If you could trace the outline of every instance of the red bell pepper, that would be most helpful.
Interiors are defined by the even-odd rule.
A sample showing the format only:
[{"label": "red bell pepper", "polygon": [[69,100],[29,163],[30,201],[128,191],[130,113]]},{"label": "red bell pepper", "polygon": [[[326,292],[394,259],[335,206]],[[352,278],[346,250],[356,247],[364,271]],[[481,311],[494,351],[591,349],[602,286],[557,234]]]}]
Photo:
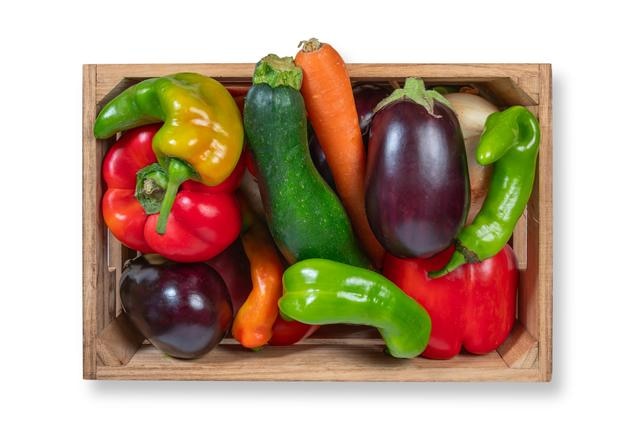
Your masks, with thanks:
[{"label": "red bell pepper", "polygon": [[272,335],[269,341],[269,345],[280,346],[285,346],[292,345],[309,336],[315,332],[320,327],[317,325],[312,325],[301,323],[295,320],[289,321],[284,320],[279,314],[274,323],[272,329]]},{"label": "red bell pepper", "polygon": [[158,253],[171,260],[182,262],[192,262],[208,260],[221,252],[239,236],[241,223],[238,205],[232,192],[239,185],[245,166],[241,159],[234,172],[221,184],[212,187],[190,180],[182,183],[167,221],[167,231],[163,234],[157,233],[156,228],[160,205],[167,182],[166,172],[156,163],[156,158],[152,150],[152,138],[161,125],[150,125],[128,131],[113,145],[104,158],[102,172],[107,188],[102,201],[102,210],[105,223],[118,240],[129,247],[144,253]]},{"label": "red bell pepper", "polygon": [[496,255],[479,263],[467,264],[440,278],[430,279],[427,272],[441,269],[449,260],[454,251],[454,246],[428,259],[400,259],[387,254],[384,261],[383,274],[410,296],[424,306],[430,315],[432,322],[431,338],[427,347],[422,356],[435,359],[449,359],[458,354],[462,347],[470,353],[483,354],[495,350],[507,337],[513,325],[515,316],[518,275],[514,253],[508,245]]}]

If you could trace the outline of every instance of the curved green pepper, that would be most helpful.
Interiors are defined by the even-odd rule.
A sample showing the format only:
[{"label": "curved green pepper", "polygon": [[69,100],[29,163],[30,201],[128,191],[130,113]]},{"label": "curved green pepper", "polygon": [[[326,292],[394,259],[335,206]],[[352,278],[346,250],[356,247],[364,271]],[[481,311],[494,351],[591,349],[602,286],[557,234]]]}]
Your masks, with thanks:
[{"label": "curved green pepper", "polygon": [[456,250],[447,265],[442,269],[428,274],[433,278],[440,277],[466,263],[476,263],[495,255],[503,248],[510,238],[517,222],[523,212],[532,192],[534,182],[540,135],[539,123],[532,113],[522,106],[513,106],[504,111],[491,114],[488,118],[476,152],[477,161],[482,165],[495,163],[488,193],[479,213],[471,224],[463,228],[456,240]]},{"label": "curved green pepper", "polygon": [[392,356],[400,358],[412,358],[423,352],[428,343],[431,330],[431,319],[424,308],[383,276],[368,270],[324,259],[309,259],[297,263],[288,268],[283,275],[283,295],[279,302],[279,307],[283,316],[308,324],[318,325],[342,323],[369,325],[377,328],[386,343],[388,351]]}]

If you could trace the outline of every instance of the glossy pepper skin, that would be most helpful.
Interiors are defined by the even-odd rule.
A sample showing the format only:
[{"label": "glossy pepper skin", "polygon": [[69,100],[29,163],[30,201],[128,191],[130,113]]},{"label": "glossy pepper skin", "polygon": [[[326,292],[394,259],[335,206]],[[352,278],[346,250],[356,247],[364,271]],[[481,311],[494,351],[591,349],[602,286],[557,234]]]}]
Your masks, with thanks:
[{"label": "glossy pepper skin", "polygon": [[315,331],[319,326],[306,325],[295,321],[286,321],[278,316],[278,300],[282,295],[282,279],[284,268],[281,256],[276,247],[269,231],[264,221],[254,213],[250,204],[243,193],[238,193],[238,199],[242,211],[243,225],[241,239],[245,254],[244,260],[249,266],[248,270],[249,280],[240,275],[238,280],[251,282],[252,287],[242,305],[236,312],[236,316],[232,328],[232,333],[236,340],[246,348],[257,349],[267,344],[276,345],[292,345]]},{"label": "glossy pepper skin", "polygon": [[477,162],[483,165],[493,164],[494,167],[487,196],[479,212],[472,223],[463,228],[456,239],[456,250],[446,265],[442,268],[431,273],[431,277],[441,277],[465,263],[475,263],[496,255],[507,243],[530,197],[533,188],[540,137],[540,129],[538,121],[532,113],[522,106],[513,106],[504,111],[493,113],[488,117],[476,151]]},{"label": "glossy pepper skin", "polygon": [[236,169],[232,176],[217,187],[209,187],[193,181],[186,181],[175,196],[166,234],[160,235],[156,230],[160,200],[164,193],[164,187],[167,182],[166,172],[157,164],[152,148],[152,139],[159,129],[159,125],[152,125],[129,130],[109,149],[103,162],[102,172],[107,188],[102,200],[102,211],[105,223],[115,237],[130,248],[146,253],[156,252],[169,259],[180,262],[192,262],[208,260],[221,252],[237,238],[241,224],[238,204],[231,193],[238,185],[244,170],[243,161]]},{"label": "glossy pepper skin", "polygon": [[285,320],[279,314],[272,328],[272,335],[268,343],[273,346],[287,346],[292,345],[308,337],[319,329],[319,325],[311,325],[292,320]]},{"label": "glossy pepper skin", "polygon": [[372,271],[324,259],[309,259],[297,263],[288,268],[283,275],[283,296],[279,301],[280,312],[286,317],[310,324],[331,324],[342,323],[368,325],[378,329],[386,344],[388,351],[392,356],[400,358],[412,358],[422,353],[428,342],[431,329],[431,321],[429,315],[421,305],[407,295],[394,284],[381,275]]},{"label": "glossy pepper skin", "polygon": [[244,196],[239,194],[239,200],[244,220],[244,227],[241,237],[245,252],[250,264],[250,272],[253,288],[246,300],[237,313],[232,328],[232,334],[245,348],[257,348],[267,344],[272,334],[272,327],[278,315],[278,300],[282,294],[282,281],[283,267],[281,259],[265,223],[255,216]]},{"label": "glossy pepper skin", "polygon": [[468,264],[439,279],[428,278],[428,272],[439,269],[448,261],[454,250],[453,246],[429,259],[401,259],[387,254],[384,261],[383,273],[410,296],[424,306],[432,319],[432,332],[423,356],[435,359],[448,359],[457,355],[462,348],[471,353],[478,354],[488,353],[496,349],[506,339],[513,325],[515,316],[518,275],[514,253],[507,244],[498,254],[477,264]]},{"label": "glossy pepper skin", "polygon": [[95,121],[94,133],[97,138],[111,137],[117,132],[160,121],[165,122],[153,139],[153,148],[159,163],[168,174],[166,194],[163,199],[157,231],[165,233],[167,220],[179,185],[190,178],[209,186],[218,185],[230,176],[238,162],[243,148],[243,127],[241,114],[234,99],[222,84],[209,77],[194,73],[180,73],[173,75],[148,79],[126,89],[103,108]]}]

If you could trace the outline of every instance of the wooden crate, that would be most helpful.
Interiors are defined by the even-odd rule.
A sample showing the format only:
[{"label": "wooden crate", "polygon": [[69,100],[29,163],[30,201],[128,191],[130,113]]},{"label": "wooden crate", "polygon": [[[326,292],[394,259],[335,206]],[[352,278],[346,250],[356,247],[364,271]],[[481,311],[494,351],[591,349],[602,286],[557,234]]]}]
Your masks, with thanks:
[{"label": "wooden crate", "polygon": [[442,381],[550,381],[552,371],[552,161],[551,66],[546,64],[350,64],[347,69],[354,80],[401,82],[408,76],[422,77],[429,84],[469,84],[500,106],[525,105],[539,117],[542,135],[535,186],[525,214],[516,227],[512,243],[518,259],[521,276],[518,297],[517,321],[510,336],[498,350],[482,356],[462,354],[450,360],[441,361],[418,358],[407,360],[395,359],[383,354],[383,344],[373,329],[343,326],[320,329],[319,333],[297,345],[286,347],[267,347],[259,352],[246,351],[232,339],[224,339],[218,347],[200,359],[187,361],[167,357],[150,345],[131,327],[122,311],[119,296],[119,279],[123,261],[135,253],[126,249],[109,234],[100,214],[100,204],[103,188],[101,165],[105,152],[115,139],[95,140],[92,129],[95,118],[102,106],[131,84],[146,78],[186,71],[198,72],[215,78],[226,84],[249,84],[254,64],[164,64],[160,65],[85,65],[83,91],[83,372],[84,379],[232,380]]}]

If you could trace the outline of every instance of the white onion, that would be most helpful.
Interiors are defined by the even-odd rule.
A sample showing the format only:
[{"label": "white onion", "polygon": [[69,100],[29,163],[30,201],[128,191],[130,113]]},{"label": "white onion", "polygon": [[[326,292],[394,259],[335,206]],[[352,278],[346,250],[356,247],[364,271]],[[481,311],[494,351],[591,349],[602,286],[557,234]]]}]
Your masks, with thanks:
[{"label": "white onion", "polygon": [[498,108],[493,104],[480,96],[466,93],[451,93],[444,96],[451,104],[458,117],[462,132],[465,139],[480,135],[484,127],[485,122],[488,116],[493,113],[498,111]]},{"label": "white onion", "polygon": [[467,156],[471,193],[471,201],[469,213],[466,221],[468,224],[472,222],[475,216],[480,209],[488,191],[492,168],[483,166],[477,163],[475,156],[476,148],[484,127],[485,122],[488,116],[494,112],[498,111],[497,107],[482,97],[473,94],[463,93],[453,93],[445,95],[451,104],[458,117],[464,139]]}]

